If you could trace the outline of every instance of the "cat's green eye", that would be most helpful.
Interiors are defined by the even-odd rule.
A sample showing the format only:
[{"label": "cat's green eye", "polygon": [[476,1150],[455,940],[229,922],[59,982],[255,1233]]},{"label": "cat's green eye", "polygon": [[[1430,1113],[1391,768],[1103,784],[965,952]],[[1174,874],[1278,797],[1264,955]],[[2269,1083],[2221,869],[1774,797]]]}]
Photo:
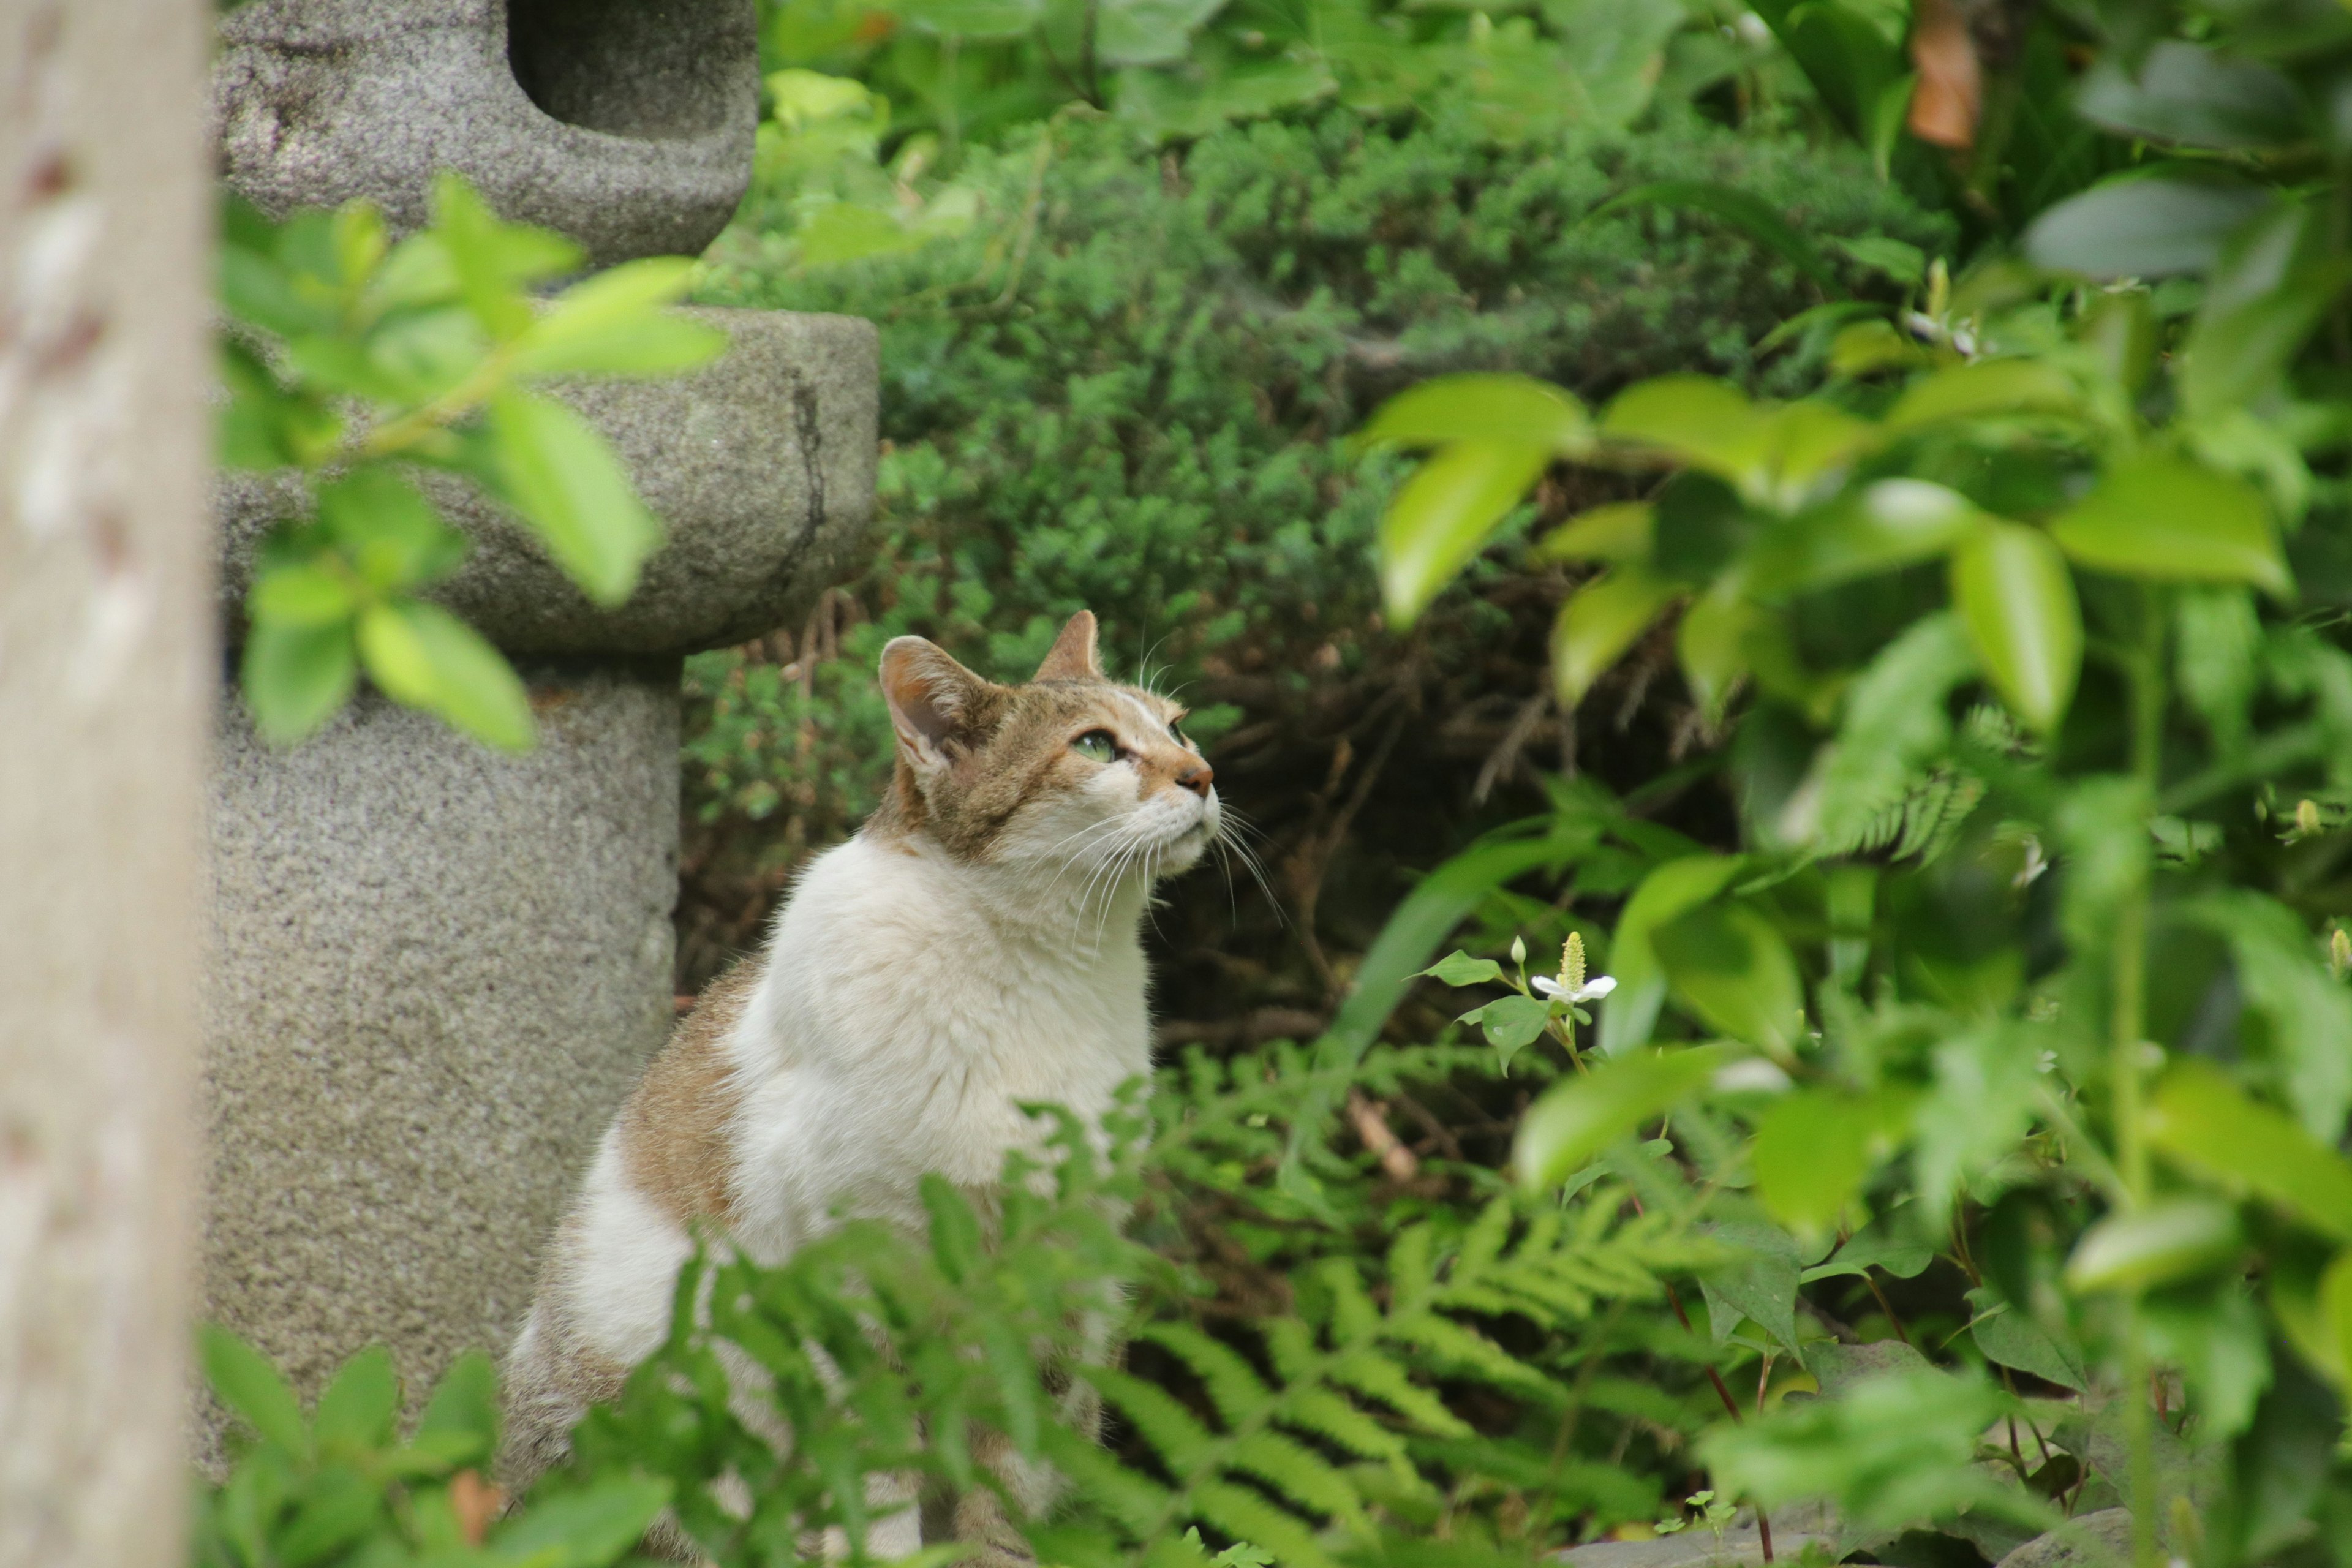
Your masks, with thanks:
[{"label": "cat's green eye", "polygon": [[1118,750],[1117,740],[1110,731],[1104,730],[1094,730],[1080,735],[1072,743],[1074,749],[1093,760],[1101,763],[1108,763],[1116,759]]}]

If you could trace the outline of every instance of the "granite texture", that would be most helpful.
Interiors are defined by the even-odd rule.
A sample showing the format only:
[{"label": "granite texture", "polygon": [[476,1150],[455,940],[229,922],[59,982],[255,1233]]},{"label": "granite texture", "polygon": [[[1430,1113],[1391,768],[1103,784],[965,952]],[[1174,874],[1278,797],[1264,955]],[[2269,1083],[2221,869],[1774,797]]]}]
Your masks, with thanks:
[{"label": "granite texture", "polygon": [[1998,1568],[2116,1568],[2131,1560],[2131,1517],[2126,1509],[2116,1508],[2076,1516],[2058,1529],[2026,1542],[1999,1559]]},{"label": "granite texture", "polygon": [[749,184],[760,91],[754,0],[257,0],[221,18],[212,109],[224,172],[233,186],[268,213],[371,196],[404,230],[424,222],[431,176],[444,167],[466,174],[503,216],[555,228],[584,245],[594,266],[647,255],[698,253],[724,226]]},{"label": "granite texture", "polygon": [[374,1341],[392,1346],[414,1398],[461,1349],[502,1350],[528,1304],[539,1251],[602,1131],[670,1023],[680,708],[673,660],[629,668],[526,668],[541,744],[522,759],[498,756],[429,717],[364,695],[315,739],[289,752],[266,748],[233,703],[220,723],[212,819],[214,937],[206,994],[206,1109],[210,1151],[204,1309],[278,1360],[310,1395],[343,1357]]},{"label": "granite texture", "polygon": [[[709,367],[680,379],[572,383],[560,392],[614,443],[668,535],[635,594],[618,608],[598,608],[568,582],[516,521],[457,478],[425,475],[425,488],[476,543],[467,564],[432,594],[508,650],[528,654],[675,653],[734,643],[798,618],[815,594],[845,575],[872,516],[877,452],[878,347],[872,322],[843,316],[707,309],[685,312],[729,331],[734,347]],[[272,523],[293,510],[289,492],[248,477],[230,477],[220,488],[223,611],[232,616],[249,583],[254,551]]]}]

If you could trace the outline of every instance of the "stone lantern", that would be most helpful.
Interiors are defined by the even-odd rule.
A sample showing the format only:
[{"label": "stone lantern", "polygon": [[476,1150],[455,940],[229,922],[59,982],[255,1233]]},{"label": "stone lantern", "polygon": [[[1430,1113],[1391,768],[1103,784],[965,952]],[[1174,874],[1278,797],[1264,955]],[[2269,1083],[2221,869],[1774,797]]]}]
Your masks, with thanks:
[{"label": "stone lantern", "polygon": [[[780,625],[850,568],[871,514],[877,445],[877,345],[870,323],[843,317],[709,310],[733,351],[683,380],[584,384],[562,393],[614,441],[669,536],[628,604],[602,610],[580,595],[509,520],[452,480],[436,495],[476,547],[438,596],[504,648],[528,681],[541,742],[528,757],[503,758],[422,715],[365,694],[314,740],[283,752],[259,742],[232,697],[220,714],[212,810],[214,931],[206,1018],[210,1151],[204,1309],[279,1360],[307,1394],[361,1346],[390,1344],[415,1394],[461,1349],[501,1350],[528,1303],[540,1247],[605,1121],[669,1026],[678,823],[679,658]],[[422,222],[430,176],[445,166],[466,174],[501,214],[567,233],[598,263],[700,250],[724,226],[750,179],[758,88],[752,0],[258,0],[223,17],[213,108],[226,177],[266,211],[372,196],[402,228]],[[220,499],[224,625],[232,637],[255,544],[284,509],[266,485],[226,482]]]}]

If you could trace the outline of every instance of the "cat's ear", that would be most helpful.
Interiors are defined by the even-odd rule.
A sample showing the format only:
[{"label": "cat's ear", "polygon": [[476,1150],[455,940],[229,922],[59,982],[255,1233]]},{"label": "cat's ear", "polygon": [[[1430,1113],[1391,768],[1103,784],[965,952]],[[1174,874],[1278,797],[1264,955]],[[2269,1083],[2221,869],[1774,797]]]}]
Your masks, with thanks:
[{"label": "cat's ear", "polygon": [[969,744],[989,684],[924,637],[902,636],[887,644],[880,658],[879,676],[901,752],[919,773],[933,773],[951,762],[950,748],[959,742]]},{"label": "cat's ear", "polygon": [[1097,658],[1097,622],[1091,611],[1081,609],[1069,619],[1033,679],[1037,681],[1101,679],[1102,673]]}]

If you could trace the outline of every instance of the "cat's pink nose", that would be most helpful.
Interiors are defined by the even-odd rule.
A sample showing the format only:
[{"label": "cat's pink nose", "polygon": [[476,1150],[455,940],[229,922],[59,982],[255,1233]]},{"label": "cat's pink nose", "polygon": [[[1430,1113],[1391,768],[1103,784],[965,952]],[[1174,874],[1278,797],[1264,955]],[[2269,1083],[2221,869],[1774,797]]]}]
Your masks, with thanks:
[{"label": "cat's pink nose", "polygon": [[1176,775],[1174,782],[1178,786],[1191,790],[1204,798],[1209,795],[1213,778],[1213,770],[1203,762],[1195,763]]}]

